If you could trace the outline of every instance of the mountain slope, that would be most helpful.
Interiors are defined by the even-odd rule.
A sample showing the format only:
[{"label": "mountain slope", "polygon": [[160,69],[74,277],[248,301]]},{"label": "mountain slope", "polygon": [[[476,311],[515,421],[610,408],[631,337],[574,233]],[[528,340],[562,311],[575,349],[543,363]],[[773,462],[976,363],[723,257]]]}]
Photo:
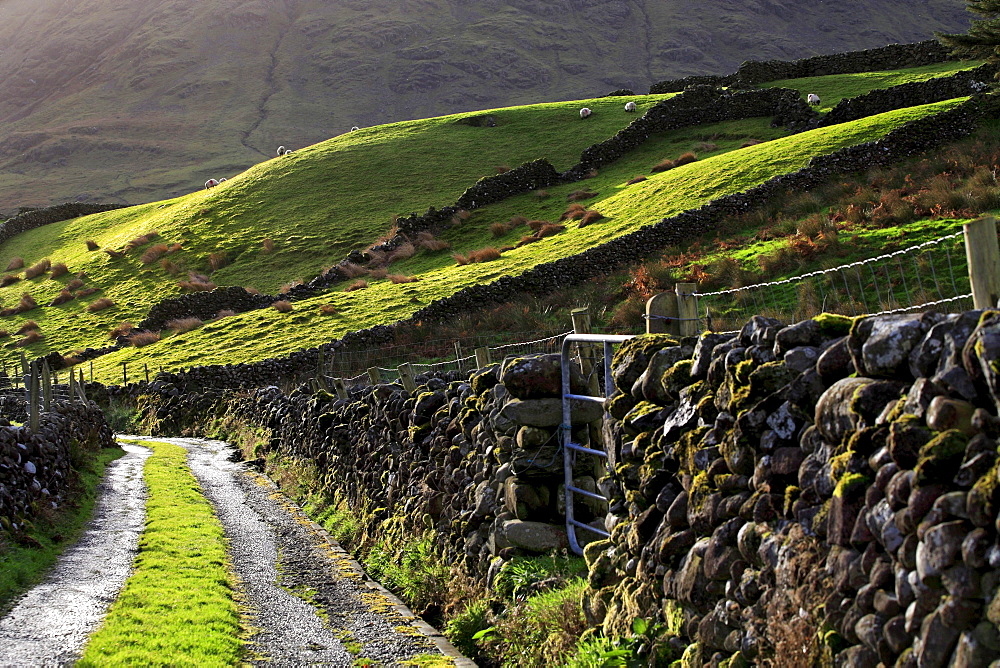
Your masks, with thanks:
[{"label": "mountain slope", "polygon": [[791,0],[709,0],[692,9],[689,3],[642,0],[432,0],[324,2],[320,0],[157,0],[125,4],[114,0],[0,0],[0,213],[21,207],[84,198],[135,203],[187,193],[210,177],[229,176],[272,155],[277,144],[299,148],[345,132],[351,127],[529,102],[586,98],[624,86],[643,92],[656,80],[699,73],[732,71],[744,59],[789,58],[924,39],[934,30],[962,31],[968,20],[963,0],[931,0],[916,7],[900,0],[794,4]]}]

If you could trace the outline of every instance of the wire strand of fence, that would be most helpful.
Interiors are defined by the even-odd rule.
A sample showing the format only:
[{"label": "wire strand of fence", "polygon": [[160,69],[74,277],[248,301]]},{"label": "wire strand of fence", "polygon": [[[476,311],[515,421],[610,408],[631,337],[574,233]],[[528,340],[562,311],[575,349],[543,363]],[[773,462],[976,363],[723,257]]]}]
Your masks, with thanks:
[{"label": "wire strand of fence", "polygon": [[755,314],[783,319],[802,320],[825,311],[851,316],[891,314],[925,308],[955,307],[969,299],[971,292],[966,254],[957,250],[965,244],[963,233],[952,233],[936,239],[867,259],[809,272],[789,278],[715,291],[690,290],[680,296],[697,297],[698,319],[707,325],[710,311],[713,330],[733,331]]}]

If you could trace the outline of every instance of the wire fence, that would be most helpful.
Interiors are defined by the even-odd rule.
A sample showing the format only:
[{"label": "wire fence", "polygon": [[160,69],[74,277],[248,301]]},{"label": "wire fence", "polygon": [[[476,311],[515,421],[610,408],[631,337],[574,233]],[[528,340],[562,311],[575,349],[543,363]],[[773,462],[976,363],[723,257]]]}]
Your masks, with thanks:
[{"label": "wire fence", "polygon": [[697,297],[697,321],[702,328],[722,332],[737,331],[754,315],[770,316],[785,321],[798,322],[824,312],[853,316],[890,314],[932,308],[943,311],[962,311],[973,307],[968,264],[963,233],[959,232],[911,247],[864,260],[812,272],[793,278],[710,292],[695,292],[688,296]]},{"label": "wire fence", "polygon": [[[489,341],[513,337],[513,335],[486,335],[454,341],[425,342],[419,346],[397,346],[344,353],[338,352],[331,367],[331,374],[341,378],[347,387],[368,385],[374,382],[393,382],[401,380],[400,366],[389,366],[389,361],[394,360],[407,365],[409,372],[415,375],[453,371],[463,373],[478,368],[479,359],[474,351],[486,349],[489,360],[500,361],[508,357],[544,353],[558,353],[563,339],[571,332],[550,333],[546,332],[522,333],[537,337],[530,340],[489,345]],[[423,352],[423,358],[438,356],[449,350],[453,353],[451,358],[436,362],[409,362]],[[439,355],[428,354],[436,351]]]}]

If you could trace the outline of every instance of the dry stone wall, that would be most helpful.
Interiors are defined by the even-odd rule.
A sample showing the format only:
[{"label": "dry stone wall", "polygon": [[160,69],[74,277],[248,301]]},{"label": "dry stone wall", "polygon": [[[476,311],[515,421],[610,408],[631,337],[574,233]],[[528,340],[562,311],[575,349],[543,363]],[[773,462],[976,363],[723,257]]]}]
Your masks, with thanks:
[{"label": "dry stone wall", "polygon": [[866,50],[810,57],[793,61],[745,61],[734,74],[723,76],[694,76],[659,82],[651,86],[650,94],[678,92],[692,85],[704,85],[750,87],[766,82],[797,78],[898,69],[924,66],[955,59],[950,53],[950,49],[941,45],[936,39],[922,42],[902,45],[897,44]]},{"label": "dry stone wall", "polygon": [[0,244],[21,233],[45,225],[71,219],[82,216],[123,208],[123,205],[109,204],[67,203],[49,207],[29,210],[12,217],[0,225]]},{"label": "dry stone wall", "polygon": [[9,418],[23,417],[23,403],[12,397],[5,396],[0,407],[3,416],[0,420],[0,530],[17,534],[25,521],[32,521],[40,514],[47,515],[72,500],[78,478],[76,470],[101,447],[115,447],[113,434],[97,404],[57,402],[53,411],[41,415],[37,432],[28,427],[11,425]]},{"label": "dry stone wall", "polygon": [[1000,658],[1000,483],[998,479],[1000,312],[933,313],[873,317],[856,320],[827,316],[789,326],[757,316],[736,336],[705,334],[692,343],[654,335],[624,343],[613,364],[617,393],[606,405],[615,419],[608,426],[615,494],[607,522],[613,537],[586,547],[591,585],[585,597],[589,620],[611,634],[626,634],[633,618],[658,609],[659,620],[676,628],[694,663],[741,665],[799,652],[805,665],[870,666],[987,666]]}]

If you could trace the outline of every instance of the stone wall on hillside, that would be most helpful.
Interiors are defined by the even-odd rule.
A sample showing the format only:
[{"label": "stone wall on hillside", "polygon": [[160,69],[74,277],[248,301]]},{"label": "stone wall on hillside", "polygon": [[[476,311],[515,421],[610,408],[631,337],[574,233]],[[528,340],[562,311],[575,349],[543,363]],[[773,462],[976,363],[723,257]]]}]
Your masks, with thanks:
[{"label": "stone wall on hillside", "polygon": [[843,53],[816,56],[792,61],[745,61],[734,74],[719,76],[694,76],[654,83],[650,89],[650,94],[678,92],[692,85],[707,85],[745,87],[752,87],[766,82],[797,78],[919,67],[955,59],[950,54],[950,49],[941,45],[936,39],[922,42],[902,45],[896,44],[872,49]]},{"label": "stone wall on hillside", "polygon": [[75,469],[100,448],[115,446],[113,434],[97,404],[57,402],[53,411],[40,415],[39,428],[35,433],[27,426],[11,426],[9,418],[24,419],[23,401],[16,397],[4,396],[0,398],[0,467],[0,530],[17,532],[25,520],[32,521],[40,514],[46,516],[72,500],[78,478]]},{"label": "stone wall on hillside", "polygon": [[[757,316],[735,336],[710,333],[679,340],[665,335],[639,336],[620,346],[612,364],[615,393],[604,405],[610,416],[601,433],[609,468],[581,462],[575,484],[608,495],[610,505],[579,505],[580,517],[610,531],[610,539],[592,541],[584,548],[589,571],[584,607],[588,622],[611,636],[629,635],[636,616],[662,624],[693,665],[745,665],[797,651],[807,665],[985,666],[1000,658],[1000,417],[1000,311],[972,311],[958,314],[887,315],[854,319],[826,315],[788,326]],[[509,557],[564,547],[556,382],[557,357],[538,355],[475,371],[469,378],[425,379],[413,394],[393,383],[352,390],[348,400],[302,389],[285,396],[276,388],[189,396],[166,384],[154,384],[140,400],[149,424],[160,433],[178,433],[222,415],[260,436],[254,458],[276,453],[317,466],[319,485],[367,517],[360,530],[369,538],[403,540],[434,528],[437,552],[485,581]],[[580,438],[591,415],[581,413],[574,430]]]},{"label": "stone wall on hillside", "polygon": [[123,208],[123,205],[111,204],[67,203],[49,207],[29,210],[15,216],[0,224],[0,244],[21,233],[41,226],[92,214]]}]

